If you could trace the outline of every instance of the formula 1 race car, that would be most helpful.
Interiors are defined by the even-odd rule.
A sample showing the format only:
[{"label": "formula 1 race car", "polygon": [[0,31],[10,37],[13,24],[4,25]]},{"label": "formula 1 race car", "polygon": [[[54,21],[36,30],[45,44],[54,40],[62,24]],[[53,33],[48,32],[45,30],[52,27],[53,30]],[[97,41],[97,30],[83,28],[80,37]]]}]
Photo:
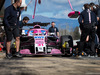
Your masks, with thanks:
[{"label": "formula 1 race car", "polygon": [[[58,37],[54,34],[56,33],[49,33],[48,30],[47,30],[43,28],[40,27],[42,26],[46,26],[49,24],[47,23],[42,23],[38,24],[34,23],[31,25],[35,26],[33,28],[28,30],[27,33],[28,34],[25,34],[25,30],[21,31],[23,32],[21,33],[25,35],[21,35],[20,40],[21,41],[20,48],[20,53],[23,55],[58,55],[71,56],[73,53],[73,40],[71,36],[69,35],[64,35],[60,37]],[[11,49],[14,49],[15,48],[15,44],[13,43],[11,47]]]}]

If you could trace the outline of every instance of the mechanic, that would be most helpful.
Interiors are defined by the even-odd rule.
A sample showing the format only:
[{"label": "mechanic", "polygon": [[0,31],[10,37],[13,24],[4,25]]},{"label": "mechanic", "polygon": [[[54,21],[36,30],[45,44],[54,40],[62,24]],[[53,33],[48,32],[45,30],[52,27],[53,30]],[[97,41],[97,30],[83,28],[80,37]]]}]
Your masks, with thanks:
[{"label": "mechanic", "polygon": [[58,36],[56,37],[59,37],[59,31],[57,27],[54,26],[56,25],[54,21],[53,23],[52,21],[51,26],[48,31],[50,32],[48,33],[54,33]]},{"label": "mechanic", "polygon": [[[92,11],[90,11],[90,5],[89,4],[85,4],[85,6],[84,4],[85,10],[82,11],[80,15],[78,20],[79,20],[80,25],[82,25],[83,29],[82,27],[82,32],[80,40],[79,49],[79,57],[82,57],[82,53],[84,46],[87,36],[91,37],[91,42],[90,40],[91,44],[91,49],[90,56],[93,57],[94,57],[96,52],[95,47],[95,33],[96,33],[95,29],[95,25],[97,25],[98,21],[97,23],[97,18],[95,13]],[[82,22],[83,21],[85,22]]]},{"label": "mechanic", "polygon": [[12,55],[10,49],[11,42],[13,38],[14,37],[16,41],[16,51],[15,55],[18,57],[22,57],[22,56],[19,52],[20,42],[19,29],[18,27],[19,23],[19,18],[21,13],[20,8],[22,1],[23,0],[15,0],[15,3],[11,5],[5,9],[4,18],[4,25],[7,39],[6,45],[7,49],[7,52],[6,57],[10,59],[11,57],[12,59]]},{"label": "mechanic", "polygon": [[[97,32],[96,32],[99,38],[99,44],[100,42],[100,6],[98,5],[96,5],[92,3],[90,5],[93,12],[95,12],[95,13],[97,16],[98,23],[97,28]],[[93,7],[94,7],[94,8],[93,9]]]},{"label": "mechanic", "polygon": [[24,27],[28,22],[30,19],[26,16],[25,16],[22,21],[19,21],[19,25],[20,35],[22,32],[23,25]]}]

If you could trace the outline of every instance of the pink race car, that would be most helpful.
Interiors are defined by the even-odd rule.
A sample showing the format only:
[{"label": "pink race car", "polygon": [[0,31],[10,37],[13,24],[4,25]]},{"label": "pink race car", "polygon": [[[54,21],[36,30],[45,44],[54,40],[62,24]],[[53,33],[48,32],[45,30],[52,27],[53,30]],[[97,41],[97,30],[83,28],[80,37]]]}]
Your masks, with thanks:
[{"label": "pink race car", "polygon": [[33,29],[28,30],[27,35],[22,35],[20,39],[21,41],[20,49],[20,53],[23,55],[63,55],[67,56],[70,55],[70,57],[73,53],[73,40],[71,36],[70,35],[66,35],[59,37],[56,36],[55,33],[48,33],[48,30],[47,30],[43,28],[40,27],[44,25],[43,24],[47,25],[45,24],[47,23],[40,23],[40,25],[34,25]]}]

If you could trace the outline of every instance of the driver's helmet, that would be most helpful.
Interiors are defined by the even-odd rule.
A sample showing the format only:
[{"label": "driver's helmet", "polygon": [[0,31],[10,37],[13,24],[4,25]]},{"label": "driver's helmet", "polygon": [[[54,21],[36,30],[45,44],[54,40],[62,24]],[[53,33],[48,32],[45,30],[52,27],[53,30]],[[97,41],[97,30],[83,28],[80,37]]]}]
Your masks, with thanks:
[{"label": "driver's helmet", "polygon": [[[42,34],[41,30],[38,31],[36,30],[35,29],[33,33],[36,34],[42,35]],[[38,32],[39,32],[39,33],[38,34]]]},{"label": "driver's helmet", "polygon": [[33,33],[38,33],[37,29],[36,31],[35,29]]}]

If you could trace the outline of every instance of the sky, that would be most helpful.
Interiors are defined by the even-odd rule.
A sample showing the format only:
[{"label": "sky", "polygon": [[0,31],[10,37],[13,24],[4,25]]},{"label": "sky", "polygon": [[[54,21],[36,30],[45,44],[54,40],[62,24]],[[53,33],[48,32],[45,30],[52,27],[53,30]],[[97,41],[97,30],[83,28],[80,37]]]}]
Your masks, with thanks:
[{"label": "sky", "polygon": [[[72,11],[69,5],[68,0],[41,0],[41,4],[39,5],[38,3],[37,6],[36,15],[40,15],[53,18],[64,18],[65,19],[69,17],[67,17],[68,13]],[[74,9],[74,10],[78,11],[82,11],[83,4],[88,3],[89,3],[93,2],[97,4],[98,0],[70,0],[71,3]],[[24,11],[23,14],[31,14],[32,15],[33,14],[34,6],[34,0],[33,1],[28,7],[28,9],[25,13]],[[26,0],[26,2],[27,4],[29,0]]]},{"label": "sky", "polygon": [[[69,5],[68,0],[41,0],[41,4],[39,4],[41,5],[37,4],[36,13],[36,15],[39,15],[51,18],[59,18],[68,19],[68,13],[72,11]],[[93,2],[97,4],[98,2],[98,0],[70,0],[70,1],[72,5],[74,10],[79,11],[81,12],[82,10],[83,4],[88,3],[89,3]],[[26,14],[31,15],[33,15],[35,3],[35,0],[32,0],[31,4],[27,7],[27,11],[25,11],[21,14],[24,15],[22,14],[28,15]],[[9,1],[11,0],[6,0],[5,7],[9,6],[11,2]],[[26,2],[27,5],[30,1],[31,0],[25,0]]]}]

